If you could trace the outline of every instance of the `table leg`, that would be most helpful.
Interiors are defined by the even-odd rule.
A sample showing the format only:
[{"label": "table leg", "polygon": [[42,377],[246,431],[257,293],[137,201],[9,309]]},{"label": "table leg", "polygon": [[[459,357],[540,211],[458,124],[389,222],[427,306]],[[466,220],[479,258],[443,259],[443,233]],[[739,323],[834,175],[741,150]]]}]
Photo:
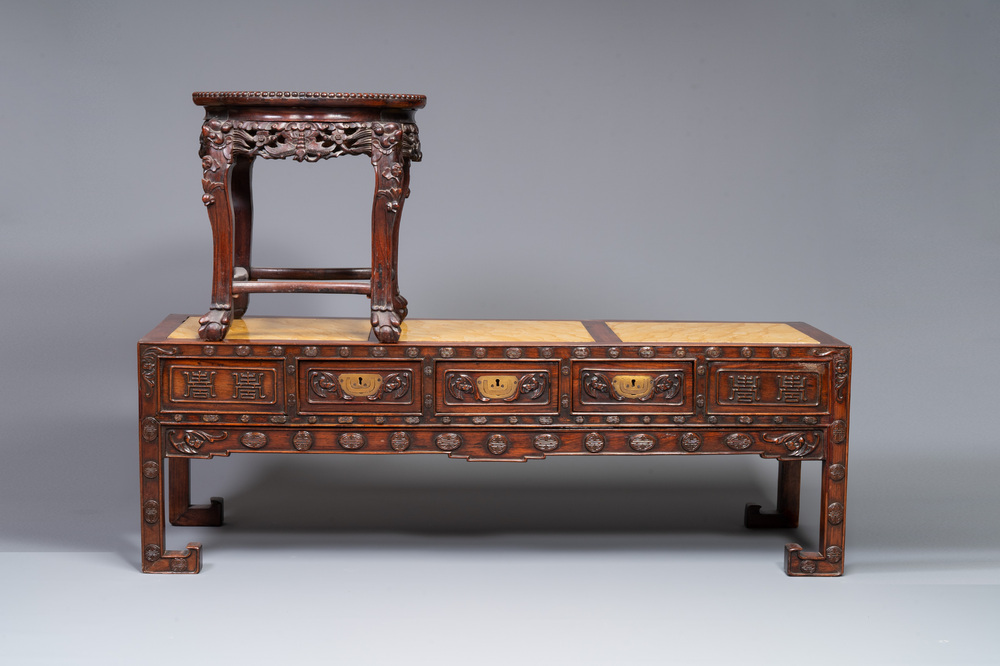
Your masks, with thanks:
[{"label": "table leg", "polygon": [[169,463],[169,511],[171,524],[178,526],[218,526],[223,524],[223,499],[219,497],[211,497],[209,505],[192,505],[190,497],[190,458],[170,458]]},{"label": "table leg", "polygon": [[200,318],[199,336],[208,341],[219,341],[225,337],[232,320],[234,302],[232,293],[234,216],[231,183],[233,168],[231,151],[220,134],[217,144],[215,135],[207,122],[203,130],[202,147],[200,153],[202,157],[204,194],[202,199],[207,209],[211,225],[213,238],[213,263],[212,300],[209,313]]},{"label": "table leg", "polygon": [[843,574],[847,470],[847,431],[846,420],[839,420],[828,431],[827,454],[822,467],[821,506],[819,548],[818,552],[805,552],[799,544],[787,544],[785,548],[785,568],[789,575],[837,576]]},{"label": "table leg", "polygon": [[189,543],[186,549],[179,551],[165,551],[164,490],[163,467],[166,461],[162,454],[162,429],[150,415],[141,420],[140,457],[141,491],[140,495],[142,519],[141,538],[142,572],[147,573],[199,573],[201,566],[200,543],[195,542]]},{"label": "table leg", "polygon": [[762,512],[760,505],[748,503],[745,508],[744,522],[746,527],[754,529],[767,528],[793,528],[798,527],[800,502],[801,461],[793,461],[779,460],[779,470],[777,494],[777,510],[773,512]]},{"label": "table leg", "polygon": [[[246,271],[248,280],[251,266],[251,252],[253,225],[252,190],[252,178],[253,156],[248,157],[237,157],[234,161],[230,182],[231,186],[231,203],[233,210],[234,232],[234,269],[241,268]],[[233,318],[241,318],[248,308],[249,293],[233,295]]]},{"label": "table leg", "polygon": [[371,159],[375,172],[376,183],[372,212],[372,272],[371,295],[371,323],[377,339],[384,343],[397,342],[401,332],[400,325],[403,318],[398,310],[395,257],[397,256],[398,223],[405,197],[406,170],[402,153],[402,129],[397,123],[374,123]]}]

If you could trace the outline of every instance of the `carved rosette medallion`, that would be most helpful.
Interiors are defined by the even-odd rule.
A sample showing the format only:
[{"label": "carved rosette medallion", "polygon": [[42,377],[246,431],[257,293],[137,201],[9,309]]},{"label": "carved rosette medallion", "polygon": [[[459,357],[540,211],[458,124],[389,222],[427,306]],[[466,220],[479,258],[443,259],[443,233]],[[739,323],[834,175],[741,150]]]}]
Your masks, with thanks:
[{"label": "carved rosette medallion", "polygon": [[415,347],[409,347],[406,351],[406,355],[410,358],[415,358],[419,356],[420,352],[419,348]]},{"label": "carved rosette medallion", "polygon": [[371,351],[371,356],[378,358],[382,358],[387,356],[387,349],[381,346],[378,346],[371,348],[370,353]]},{"label": "carved rosette medallion", "polygon": [[215,355],[216,351],[216,347],[213,345],[205,345],[202,349],[203,354],[207,356],[211,356]]},{"label": "carved rosette medallion", "polygon": [[210,443],[224,439],[228,437],[228,433],[224,432],[215,434],[199,430],[186,430],[184,431],[171,431],[168,436],[168,439],[175,449],[183,453],[190,454],[197,454],[199,449],[206,443]]},{"label": "carved rosette medallion", "polygon": [[160,545],[152,544],[145,547],[144,552],[144,559],[149,562],[153,562],[158,561],[161,557],[161,550]]},{"label": "carved rosette medallion", "polygon": [[409,447],[411,442],[410,437],[406,432],[398,431],[392,433],[389,440],[390,446],[393,450],[399,452],[407,450]]},{"label": "carved rosette medallion", "polygon": [[838,463],[830,466],[828,470],[828,474],[829,478],[833,481],[840,481],[844,479],[846,475],[846,469],[844,465]]},{"label": "carved rosette medallion", "polygon": [[836,444],[842,444],[847,439],[847,423],[843,420],[837,420],[831,425],[830,432],[831,440]]},{"label": "carved rosette medallion", "polygon": [[550,434],[539,434],[534,439],[534,447],[540,451],[545,452],[550,452],[557,449],[560,443],[559,439],[556,435]]},{"label": "carved rosette medallion", "polygon": [[630,436],[628,440],[629,447],[638,452],[646,452],[652,449],[655,445],[656,441],[654,437],[646,434],[638,433]]},{"label": "carved rosette medallion", "polygon": [[187,570],[187,564],[185,558],[172,558],[170,562],[170,570],[176,573],[182,572]]},{"label": "carved rosette medallion", "polygon": [[250,355],[252,350],[249,346],[241,345],[236,347],[234,351],[237,356],[245,357]]},{"label": "carved rosette medallion", "polygon": [[513,347],[505,350],[505,356],[510,359],[517,359],[521,358],[523,354],[523,350],[520,348]]},{"label": "carved rosette medallion", "polygon": [[312,448],[314,441],[314,439],[311,433],[307,431],[299,431],[293,436],[292,443],[293,448],[298,451],[306,451]]},{"label": "carved rosette medallion", "polygon": [[842,559],[843,555],[843,551],[841,547],[837,546],[829,546],[825,551],[826,558],[829,562],[834,563],[839,563]]},{"label": "carved rosette medallion", "polygon": [[740,352],[741,356],[745,358],[750,358],[754,355],[754,350],[750,347],[743,347]]},{"label": "carved rosette medallion", "polygon": [[647,358],[652,358],[655,354],[655,350],[651,347],[646,346],[639,348],[638,353],[640,357]]},{"label": "carved rosette medallion", "polygon": [[340,356],[345,358],[351,356],[351,348],[344,346],[338,348],[338,353]]},{"label": "carved rosette medallion", "polygon": [[721,354],[721,349],[715,346],[706,348],[705,353],[706,357],[711,358],[718,358]]},{"label": "carved rosette medallion", "polygon": [[543,358],[552,358],[553,354],[553,347],[540,347],[539,350],[539,355]]},{"label": "carved rosette medallion", "polygon": [[842,523],[844,516],[844,507],[842,503],[838,502],[833,502],[828,507],[827,517],[830,524],[834,525],[838,525]]},{"label": "carved rosette medallion", "polygon": [[744,450],[750,448],[753,444],[753,440],[749,435],[742,433],[733,433],[726,436],[725,443],[728,447],[734,450]]},{"label": "carved rosette medallion", "polygon": [[243,434],[240,439],[241,444],[245,447],[251,449],[260,449],[266,446],[268,442],[266,434],[258,431],[251,431]]},{"label": "carved rosette medallion", "polygon": [[152,525],[159,522],[160,513],[159,502],[153,499],[149,499],[144,502],[143,507],[143,520],[148,524]]},{"label": "carved rosette medallion", "polygon": [[508,450],[509,444],[508,438],[501,434],[492,434],[487,441],[487,448],[489,452],[495,455],[500,455],[504,453]]},{"label": "carved rosette medallion", "polygon": [[142,421],[141,428],[141,434],[143,439],[148,442],[154,442],[156,439],[159,432],[159,423],[154,417],[147,417]]},{"label": "carved rosette medallion", "polygon": [[314,346],[307,346],[303,348],[303,354],[309,357],[313,357],[317,356],[319,352],[318,347]]},{"label": "carved rosette medallion", "polygon": [[811,560],[800,560],[800,571],[804,573],[809,574],[815,573],[817,566],[815,561]]},{"label": "carved rosette medallion", "polygon": [[604,436],[598,433],[592,433],[587,434],[584,440],[584,445],[587,450],[592,453],[597,453],[604,449],[605,444],[605,440]]},{"label": "carved rosette medallion", "polygon": [[342,433],[338,439],[339,446],[347,450],[357,450],[363,448],[367,441],[365,435],[359,432]]},{"label": "carved rosette medallion", "polygon": [[701,437],[697,434],[693,432],[686,432],[680,438],[680,445],[682,449],[688,452],[692,452],[696,451],[701,447],[703,442]]},{"label": "carved rosette medallion", "polygon": [[156,461],[149,460],[144,462],[142,468],[142,475],[148,479],[156,479],[159,475],[159,463]]},{"label": "carved rosette medallion", "polygon": [[814,433],[792,432],[774,436],[771,436],[766,433],[762,434],[762,438],[766,441],[781,444],[789,451],[792,457],[805,457],[814,451],[818,445],[820,440],[818,436]]},{"label": "carved rosette medallion", "polygon": [[443,451],[453,451],[459,448],[462,443],[462,436],[456,433],[445,433],[438,435],[435,439],[435,444],[437,448]]},{"label": "carved rosette medallion", "polygon": [[455,349],[451,347],[444,347],[439,349],[439,355],[443,358],[451,358],[455,356]]},{"label": "carved rosette medallion", "polygon": [[774,347],[771,351],[771,356],[774,358],[787,358],[789,352],[787,348],[781,347]]}]

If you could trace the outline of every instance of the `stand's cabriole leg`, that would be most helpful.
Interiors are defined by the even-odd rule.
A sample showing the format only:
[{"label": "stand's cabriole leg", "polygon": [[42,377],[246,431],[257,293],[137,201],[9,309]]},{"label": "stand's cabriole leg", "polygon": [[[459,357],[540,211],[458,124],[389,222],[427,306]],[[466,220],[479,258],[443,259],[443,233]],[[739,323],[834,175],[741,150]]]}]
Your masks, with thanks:
[{"label": "stand's cabriole leg", "polygon": [[744,523],[747,528],[755,529],[774,528],[793,528],[798,527],[800,502],[801,470],[801,461],[793,461],[779,460],[779,471],[777,491],[777,510],[773,512],[762,512],[762,506],[748,503],[745,508]]},{"label": "stand's cabriole leg", "polygon": [[[251,253],[253,225],[252,190],[252,178],[253,156],[235,156],[231,177],[231,204],[233,209],[234,231],[234,269],[244,269],[247,275],[241,279],[250,279]],[[233,316],[238,319],[244,315],[248,307],[249,293],[233,294]]]},{"label": "stand's cabriole leg", "polygon": [[391,270],[391,276],[393,292],[393,307],[401,321],[405,319],[408,312],[407,301],[400,293],[398,283],[398,268],[399,234],[403,203],[410,193],[409,187],[410,175],[410,159],[404,159],[402,166],[402,181],[403,199],[401,199],[391,240],[392,247]]},{"label": "stand's cabriole leg", "polygon": [[169,507],[170,523],[176,526],[219,526],[223,524],[223,499],[219,497],[211,497],[209,505],[192,505],[190,498],[190,458],[170,458],[168,463],[169,479]]},{"label": "stand's cabriole leg", "polygon": [[199,336],[208,341],[218,341],[224,339],[232,320],[234,303],[232,291],[234,218],[231,181],[233,166],[231,137],[232,123],[211,117],[203,124],[200,153],[203,169],[202,183],[204,191],[202,200],[207,209],[212,229],[214,251],[213,258],[212,302],[208,313],[200,318]]},{"label": "stand's cabriole leg", "polygon": [[200,544],[195,542],[189,543],[186,549],[181,551],[169,551],[164,549],[165,533],[163,465],[165,460],[162,455],[162,429],[153,416],[147,416],[141,420],[140,430],[141,518],[141,544],[142,572],[147,573],[198,573],[201,567]]},{"label": "stand's cabriole leg", "polygon": [[396,309],[396,296],[394,255],[394,238],[398,237],[396,228],[404,201],[404,162],[402,154],[402,129],[398,123],[373,123],[372,150],[371,156],[376,182],[372,213],[372,272],[371,295],[371,323],[377,339],[384,343],[393,343],[399,339],[402,317]]}]

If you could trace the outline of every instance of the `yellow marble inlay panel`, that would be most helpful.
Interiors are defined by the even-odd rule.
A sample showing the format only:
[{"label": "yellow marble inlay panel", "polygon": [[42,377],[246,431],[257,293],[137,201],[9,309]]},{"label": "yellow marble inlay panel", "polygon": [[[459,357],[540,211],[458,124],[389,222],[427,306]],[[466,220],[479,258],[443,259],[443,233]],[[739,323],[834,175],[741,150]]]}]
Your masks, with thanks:
[{"label": "yellow marble inlay panel", "polygon": [[818,341],[787,324],[780,323],[678,322],[606,322],[612,330],[624,343],[662,342],[667,343],[690,344],[726,343],[747,344],[818,344]]},{"label": "yellow marble inlay panel", "polygon": [[[365,319],[293,318],[261,317],[247,317],[233,321],[229,332],[226,336],[226,341],[281,340],[338,341],[349,342],[363,342],[367,340],[371,329],[370,322]],[[198,340],[199,317],[190,317],[169,335],[169,339],[184,340]]]},{"label": "yellow marble inlay panel", "polygon": [[459,320],[405,320],[402,325],[402,333],[399,342],[484,342],[509,342],[594,343],[593,339],[582,323],[577,321]]}]

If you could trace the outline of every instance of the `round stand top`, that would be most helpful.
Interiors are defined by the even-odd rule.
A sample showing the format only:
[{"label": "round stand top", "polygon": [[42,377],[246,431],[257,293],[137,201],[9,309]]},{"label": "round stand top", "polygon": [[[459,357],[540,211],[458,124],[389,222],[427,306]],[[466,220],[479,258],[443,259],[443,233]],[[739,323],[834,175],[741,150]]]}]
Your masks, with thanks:
[{"label": "round stand top", "polygon": [[426,99],[425,95],[403,94],[321,92],[246,91],[232,91],[228,92],[193,92],[192,97],[196,105],[207,107],[261,106],[278,107],[367,107],[401,109],[416,109],[425,107]]}]

